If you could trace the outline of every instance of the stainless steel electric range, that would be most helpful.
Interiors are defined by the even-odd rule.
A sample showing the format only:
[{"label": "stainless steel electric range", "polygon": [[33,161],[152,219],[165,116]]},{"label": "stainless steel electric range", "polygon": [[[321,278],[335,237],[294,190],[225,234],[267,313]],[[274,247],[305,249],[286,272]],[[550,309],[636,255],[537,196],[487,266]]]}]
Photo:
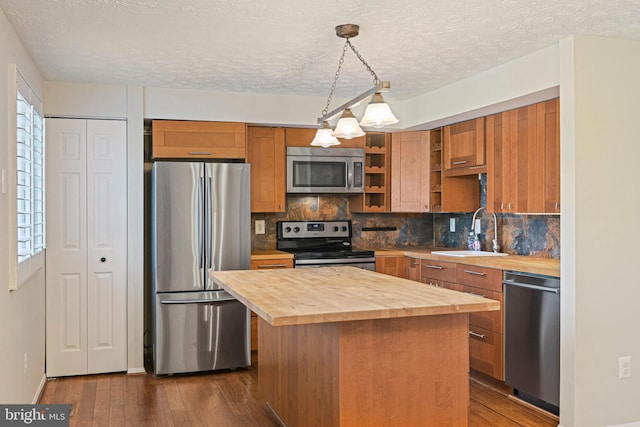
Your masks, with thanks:
[{"label": "stainless steel electric range", "polygon": [[277,221],[277,249],[294,254],[294,268],[322,267],[347,265],[365,269],[375,271],[375,253],[371,250],[357,250],[352,247],[352,224],[350,220],[325,220],[321,221]]}]

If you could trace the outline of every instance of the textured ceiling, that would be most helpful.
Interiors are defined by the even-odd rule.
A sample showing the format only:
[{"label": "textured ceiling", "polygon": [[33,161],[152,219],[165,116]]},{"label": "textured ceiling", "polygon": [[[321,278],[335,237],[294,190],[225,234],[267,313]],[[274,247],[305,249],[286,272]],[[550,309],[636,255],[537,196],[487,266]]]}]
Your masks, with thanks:
[{"label": "textured ceiling", "polygon": [[[640,0],[349,0],[0,0],[0,5],[42,73],[46,80],[130,84],[148,86],[207,89],[226,91],[327,96],[336,70],[344,41],[335,36],[334,26],[345,23],[360,24],[360,35],[351,41],[382,80],[391,80],[393,98],[404,99],[440,87],[548,46],[571,34],[588,34],[640,40]],[[371,76],[353,54],[348,52],[336,92],[337,96],[351,97],[371,86]]]}]

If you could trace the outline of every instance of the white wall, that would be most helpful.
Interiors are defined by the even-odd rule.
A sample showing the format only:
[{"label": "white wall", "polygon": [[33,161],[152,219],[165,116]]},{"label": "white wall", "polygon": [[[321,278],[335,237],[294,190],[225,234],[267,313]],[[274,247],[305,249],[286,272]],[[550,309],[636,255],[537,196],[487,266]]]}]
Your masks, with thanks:
[{"label": "white wall", "polygon": [[590,37],[576,37],[562,42],[563,79],[561,92],[562,170],[562,237],[561,258],[563,297],[563,313],[561,422],[567,426],[598,426],[640,422],[640,379],[637,373],[630,379],[618,380],[618,357],[630,355],[637,364],[640,359],[640,309],[640,277],[637,273],[640,233],[638,218],[640,211],[640,197],[637,161],[640,156],[640,141],[636,128],[640,115],[638,100],[640,96],[640,42]]},{"label": "white wall", "polygon": [[[9,252],[8,241],[16,237],[16,230],[9,227],[9,204],[8,195],[0,193],[0,403],[32,403],[44,378],[45,344],[44,301],[44,271],[42,270],[16,291],[10,293],[8,289],[9,281]],[[7,141],[11,132],[15,133],[15,122],[8,119],[8,64],[16,64],[18,69],[36,92],[42,97],[42,78],[28,54],[7,20],[4,14],[0,9],[0,78],[0,169],[6,171],[10,161],[16,161],[8,158],[8,148]],[[26,352],[28,360],[27,374],[23,373],[23,359]]]}]

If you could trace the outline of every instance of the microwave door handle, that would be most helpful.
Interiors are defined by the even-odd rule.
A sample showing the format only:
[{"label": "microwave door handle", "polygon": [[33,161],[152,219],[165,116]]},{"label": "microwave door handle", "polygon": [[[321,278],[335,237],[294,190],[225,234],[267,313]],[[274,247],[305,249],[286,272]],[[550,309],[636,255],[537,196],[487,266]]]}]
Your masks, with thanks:
[{"label": "microwave door handle", "polygon": [[347,177],[346,175],[347,181],[347,189],[349,189],[352,187],[353,177],[353,165],[351,160],[346,161],[346,169]]}]

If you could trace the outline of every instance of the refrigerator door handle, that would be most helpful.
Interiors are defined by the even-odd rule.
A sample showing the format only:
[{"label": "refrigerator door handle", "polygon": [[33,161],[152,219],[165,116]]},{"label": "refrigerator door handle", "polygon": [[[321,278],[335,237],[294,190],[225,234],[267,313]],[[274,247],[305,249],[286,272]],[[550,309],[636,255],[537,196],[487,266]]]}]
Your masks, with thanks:
[{"label": "refrigerator door handle", "polygon": [[197,213],[197,218],[198,246],[198,252],[197,254],[199,262],[199,268],[204,268],[204,262],[203,245],[204,247],[203,226],[204,222],[203,217],[203,205],[204,203],[202,193],[203,195],[203,191],[204,179],[201,177],[198,182],[198,193],[199,195],[196,209]]},{"label": "refrigerator door handle", "polygon": [[207,299],[188,299],[186,300],[165,300],[161,301],[161,304],[200,304],[221,305],[227,303],[236,302],[236,299],[217,300]]},{"label": "refrigerator door handle", "polygon": [[205,231],[206,245],[206,249],[207,269],[212,269],[212,237],[211,235],[213,230],[212,223],[212,186],[213,184],[211,176],[207,176],[206,195],[206,222],[209,226],[209,229]]}]

